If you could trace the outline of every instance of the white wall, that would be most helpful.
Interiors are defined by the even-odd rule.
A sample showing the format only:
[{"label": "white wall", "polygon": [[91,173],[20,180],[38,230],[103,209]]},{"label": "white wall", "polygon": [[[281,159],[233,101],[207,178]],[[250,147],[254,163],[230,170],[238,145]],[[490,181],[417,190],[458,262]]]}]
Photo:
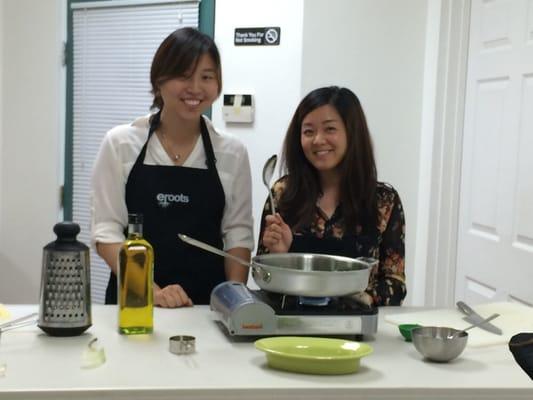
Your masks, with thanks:
[{"label": "white wall", "polygon": [[3,14],[0,21],[4,33],[1,38],[3,79],[2,96],[2,114],[0,170],[0,269],[0,302],[19,303],[38,302],[42,247],[55,238],[52,229],[59,216],[59,192],[62,163],[64,153],[61,147],[63,131],[64,86],[61,63],[61,42],[66,22],[64,1],[8,0],[3,2]]},{"label": "white wall", "polygon": [[[4,49],[4,30],[5,24],[3,23],[4,19],[4,2],[0,1],[0,157],[2,154],[3,132],[3,69],[4,61],[3,57]],[[0,224],[3,219],[2,214],[3,209],[2,206],[2,195],[3,191],[2,178],[2,163],[0,158]],[[2,231],[0,228],[0,243],[4,242],[3,241]],[[0,263],[0,280],[1,278],[1,274],[3,270]],[[2,297],[0,288],[0,302]]]},{"label": "white wall", "polygon": [[[222,102],[220,98],[214,105],[212,116],[215,126],[235,135],[247,146],[251,163],[253,187],[253,209],[256,244],[261,214],[268,191],[263,184],[261,175],[264,162],[273,154],[279,153],[289,121],[301,95],[301,55],[303,20],[303,0],[273,0],[269,1],[229,0],[216,0],[215,39],[221,53],[223,77],[223,93],[251,93],[255,95],[256,112],[254,124],[226,124],[222,119]],[[235,28],[252,27],[268,27],[277,26],[281,27],[280,46],[234,46],[233,41]]]},{"label": "white wall", "polygon": [[[409,292],[407,303],[423,304],[424,270],[423,260],[416,267],[415,258],[417,232],[421,131],[425,58],[427,6],[425,0],[337,0],[328,2],[321,0],[306,0],[302,2],[270,2],[217,0],[215,38],[222,52],[224,93],[251,91],[256,97],[256,120],[253,126],[228,125],[222,121],[220,101],[213,108],[213,120],[218,127],[224,127],[238,136],[248,147],[252,165],[255,226],[256,238],[262,208],[267,192],[261,182],[262,163],[272,154],[279,153],[288,123],[300,99],[311,90],[321,86],[334,84],[349,87],[358,95],[364,107],[373,136],[380,179],[391,183],[397,188],[402,198],[407,218],[406,260]],[[255,27],[260,26],[281,26],[281,47],[239,47],[233,45],[233,32],[236,27]]]},{"label": "white wall", "polygon": [[[379,179],[390,183],[400,192],[406,215],[406,271],[408,282],[408,303],[413,301],[415,275],[415,256],[418,221],[419,161],[423,96],[426,25],[426,0],[336,0],[329,2],[318,0],[305,0],[302,69],[302,94],[306,93],[315,88],[326,85],[346,86],[356,93],[363,106],[374,142]],[[424,301],[417,296],[416,303]]]},{"label": "white wall", "polygon": [[[213,106],[213,120],[216,126],[233,133],[248,147],[252,164],[255,225],[256,233],[267,190],[262,184],[261,172],[264,161],[271,155],[280,151],[287,125],[298,102],[310,89],[326,84],[346,85],[358,94],[364,106],[375,141],[380,178],[389,181],[399,190],[405,205],[408,225],[407,254],[409,289],[416,278],[413,273],[414,238],[416,234],[420,140],[421,131],[426,7],[424,0],[336,0],[329,2],[319,0],[265,1],[257,0],[217,0],[215,38],[222,54],[224,81],[223,93],[251,92],[256,98],[256,119],[253,125],[228,125],[222,121],[221,100]],[[59,189],[63,175],[64,99],[64,70],[60,64],[66,17],[65,0],[1,0],[0,5],[0,86],[0,117],[0,179],[0,302],[33,302],[37,301],[42,246],[54,238],[52,227],[59,218]],[[237,47],[232,43],[235,27],[281,26],[281,46]]]}]

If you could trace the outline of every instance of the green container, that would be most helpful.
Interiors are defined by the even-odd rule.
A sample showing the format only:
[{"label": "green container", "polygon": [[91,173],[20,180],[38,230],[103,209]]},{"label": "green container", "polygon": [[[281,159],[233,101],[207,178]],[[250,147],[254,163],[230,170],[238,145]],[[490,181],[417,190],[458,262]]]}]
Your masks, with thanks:
[{"label": "green container", "polygon": [[404,337],[405,341],[410,342],[412,341],[412,337],[411,332],[414,328],[418,328],[422,325],[416,324],[402,324],[398,326],[401,335]]}]

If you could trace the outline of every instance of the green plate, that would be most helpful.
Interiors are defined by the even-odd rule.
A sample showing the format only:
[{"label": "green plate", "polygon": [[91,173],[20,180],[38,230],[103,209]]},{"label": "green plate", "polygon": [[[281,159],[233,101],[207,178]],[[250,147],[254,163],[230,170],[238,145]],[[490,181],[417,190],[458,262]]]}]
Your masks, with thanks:
[{"label": "green plate", "polygon": [[255,347],[266,353],[268,365],[273,368],[296,372],[312,374],[346,374],[358,372],[361,357],[371,354],[373,350],[371,346],[363,343],[338,339],[311,337],[292,337],[273,337],[260,339],[255,342]]}]

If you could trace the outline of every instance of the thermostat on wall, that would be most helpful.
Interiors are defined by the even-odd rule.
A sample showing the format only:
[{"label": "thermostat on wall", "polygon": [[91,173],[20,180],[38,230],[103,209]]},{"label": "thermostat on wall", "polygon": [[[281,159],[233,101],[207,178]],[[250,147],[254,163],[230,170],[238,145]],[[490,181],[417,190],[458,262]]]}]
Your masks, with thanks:
[{"label": "thermostat on wall", "polygon": [[224,121],[235,123],[249,123],[253,122],[254,116],[254,104],[253,95],[249,94],[224,94],[223,99],[223,109],[222,109]]}]

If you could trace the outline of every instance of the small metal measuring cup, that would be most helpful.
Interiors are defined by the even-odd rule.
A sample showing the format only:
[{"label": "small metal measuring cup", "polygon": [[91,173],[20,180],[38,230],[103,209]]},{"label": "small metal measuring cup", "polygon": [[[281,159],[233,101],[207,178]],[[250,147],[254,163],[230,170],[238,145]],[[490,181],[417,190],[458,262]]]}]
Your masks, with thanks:
[{"label": "small metal measuring cup", "polygon": [[169,342],[169,351],[175,354],[180,355],[191,354],[195,352],[195,337],[186,335],[178,335],[170,337]]},{"label": "small metal measuring cup", "polygon": [[0,339],[3,332],[21,327],[31,325],[36,323],[38,319],[38,313],[33,313],[26,316],[7,322],[6,323],[0,324]]}]

